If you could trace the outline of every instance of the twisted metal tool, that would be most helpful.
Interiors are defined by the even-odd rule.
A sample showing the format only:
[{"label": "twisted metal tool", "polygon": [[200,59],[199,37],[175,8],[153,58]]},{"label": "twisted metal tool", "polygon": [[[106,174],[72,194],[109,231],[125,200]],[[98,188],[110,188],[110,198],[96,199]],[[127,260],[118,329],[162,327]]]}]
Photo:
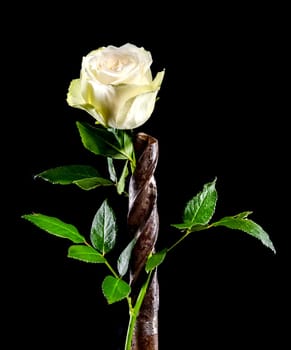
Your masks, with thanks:
[{"label": "twisted metal tool", "polygon": [[[157,239],[159,227],[159,219],[157,207],[157,188],[154,174],[157,164],[159,151],[157,139],[144,133],[137,133],[135,143],[135,149],[137,157],[137,162],[135,170],[130,179],[129,190],[128,226],[131,237],[136,237],[137,241],[132,253],[130,269],[130,282],[132,290],[132,299],[135,303],[139,289],[146,279],[145,264],[150,253],[155,251],[155,244]],[[157,274],[157,270],[155,270],[150,283],[138,316],[135,327],[132,345],[132,350],[158,350],[158,320],[159,298],[159,290]]]}]

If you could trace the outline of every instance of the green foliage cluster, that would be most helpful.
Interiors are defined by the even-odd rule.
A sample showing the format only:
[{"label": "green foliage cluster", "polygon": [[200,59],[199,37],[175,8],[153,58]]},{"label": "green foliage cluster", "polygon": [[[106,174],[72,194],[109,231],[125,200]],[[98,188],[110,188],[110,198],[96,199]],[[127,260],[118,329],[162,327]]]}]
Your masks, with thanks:
[{"label": "green foliage cluster", "polygon": [[[108,304],[112,304],[127,299],[130,312],[130,320],[129,324],[126,349],[130,349],[130,345],[134,323],[136,319],[152,273],[155,268],[162,263],[169,252],[191,234],[195,232],[221,226],[230,229],[242,231],[258,239],[275,253],[275,248],[266,231],[259,225],[248,218],[251,212],[247,211],[231,216],[226,216],[215,222],[211,221],[213,217],[218,199],[215,179],[211,182],[207,183],[203,186],[202,190],[186,203],[180,224],[169,224],[181,232],[177,240],[171,247],[166,247],[148,257],[145,268],[148,278],[141,290],[134,306],[130,297],[131,288],[125,277],[128,270],[131,254],[137,239],[132,239],[125,248],[121,251],[117,260],[113,265],[108,257],[113,249],[118,249],[116,242],[118,231],[116,215],[106,198],[97,211],[92,221],[89,239],[78,230],[74,225],[64,222],[58,218],[38,213],[25,214],[21,217],[48,233],[68,240],[74,243],[68,247],[67,257],[88,263],[104,264],[108,267],[109,273],[104,279],[101,287]],[[90,165],[71,165],[61,166],[43,171],[35,176],[53,184],[64,185],[75,185],[86,191],[95,189],[101,186],[115,186],[118,195],[126,195],[126,181],[135,168],[135,156],[133,144],[133,136],[130,131],[107,129],[99,125],[95,126],[85,123],[77,122],[77,126],[83,146],[88,150],[98,156],[107,157],[108,173],[103,175],[95,168]],[[114,161],[123,161],[121,169],[118,174]]]}]

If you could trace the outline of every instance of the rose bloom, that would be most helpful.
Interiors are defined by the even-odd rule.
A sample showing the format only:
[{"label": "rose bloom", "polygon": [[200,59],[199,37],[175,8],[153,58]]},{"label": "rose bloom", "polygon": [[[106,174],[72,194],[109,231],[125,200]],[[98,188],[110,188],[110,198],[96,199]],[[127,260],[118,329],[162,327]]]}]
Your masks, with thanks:
[{"label": "rose bloom", "polygon": [[138,127],[146,122],[152,114],[160,87],[164,76],[164,71],[158,72],[154,80],[150,68],[152,61],[151,53],[130,43],[119,47],[112,46],[102,47],[96,50],[92,51],[82,59],[80,78],[72,80],[70,84],[67,96],[67,101],[70,106],[82,109],[86,111],[105,127],[110,127],[118,129],[133,129]]}]

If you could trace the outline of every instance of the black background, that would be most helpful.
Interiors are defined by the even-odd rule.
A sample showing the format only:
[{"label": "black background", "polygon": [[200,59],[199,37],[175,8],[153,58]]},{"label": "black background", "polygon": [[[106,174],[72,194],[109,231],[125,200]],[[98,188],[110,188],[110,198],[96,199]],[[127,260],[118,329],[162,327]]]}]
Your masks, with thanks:
[{"label": "black background", "polygon": [[153,58],[152,70],[154,75],[165,67],[165,76],[153,115],[140,129],[159,139],[160,153],[156,174],[160,220],[159,247],[168,246],[178,235],[169,225],[180,221],[185,203],[202,189],[203,185],[217,177],[218,201],[214,219],[248,210],[254,211],[251,217],[269,233],[277,251],[276,256],[259,241],[241,232],[218,228],[193,235],[171,253],[159,269],[160,293],[159,333],[160,349],[224,348],[268,344],[286,344],[288,320],[290,309],[289,297],[288,236],[289,161],[286,119],[290,112],[285,110],[287,98],[286,79],[286,31],[285,10],[264,6],[226,7],[168,5],[159,9],[149,3],[126,7],[111,4],[101,6],[84,3],[78,6],[71,5],[62,10],[46,6],[17,9],[20,16],[16,19],[12,10],[8,13],[11,20],[7,30],[14,27],[14,34],[6,39],[8,48],[3,58],[9,69],[2,68],[8,81],[5,118],[9,125],[3,127],[3,192],[8,194],[5,204],[8,214],[3,215],[3,236],[9,240],[3,247],[5,259],[3,268],[7,293],[3,307],[8,310],[6,323],[11,336],[9,340],[33,348],[55,346],[120,350],[128,315],[125,302],[108,306],[101,292],[100,285],[107,272],[105,267],[73,261],[66,257],[69,242],[46,234],[20,218],[22,214],[37,212],[58,217],[77,226],[82,234],[88,234],[93,216],[105,197],[109,196],[119,216],[125,215],[124,202],[109,191],[101,189],[86,192],[74,187],[54,185],[33,179],[33,175],[51,167],[68,164],[93,164],[104,167],[104,162],[85,150],[80,141],[75,122],[89,118],[84,112],[69,107],[65,100],[70,81],[78,77],[82,56],[101,46],[120,45],[129,42],[149,50]]}]

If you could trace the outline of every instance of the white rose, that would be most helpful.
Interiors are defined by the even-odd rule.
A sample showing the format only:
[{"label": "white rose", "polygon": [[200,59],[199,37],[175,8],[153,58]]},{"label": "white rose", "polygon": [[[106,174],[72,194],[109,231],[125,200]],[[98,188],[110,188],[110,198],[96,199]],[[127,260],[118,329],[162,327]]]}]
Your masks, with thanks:
[{"label": "white rose", "polygon": [[134,129],[145,123],[149,118],[153,112],[158,92],[160,88],[164,75],[164,71],[159,72],[153,80],[150,67],[152,63],[151,53],[143,48],[136,47],[135,45],[128,43],[119,47],[112,46],[102,47],[96,50],[90,52],[87,56],[83,57],[80,75],[80,79],[74,79],[70,84],[67,96],[67,101],[70,106],[85,110],[99,122],[106,127],[111,127],[119,129]]}]

